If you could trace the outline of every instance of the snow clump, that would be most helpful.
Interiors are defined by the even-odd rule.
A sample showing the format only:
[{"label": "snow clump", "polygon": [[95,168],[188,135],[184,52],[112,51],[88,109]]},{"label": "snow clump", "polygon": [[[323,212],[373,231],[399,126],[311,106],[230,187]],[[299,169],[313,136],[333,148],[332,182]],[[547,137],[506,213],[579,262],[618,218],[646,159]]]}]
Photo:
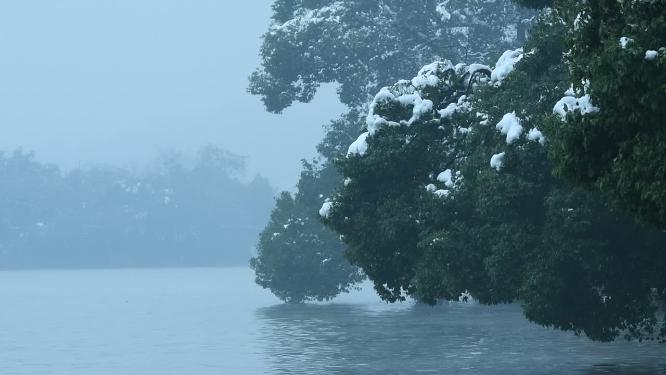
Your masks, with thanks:
[{"label": "snow clump", "polygon": [[324,218],[327,219],[329,218],[331,211],[333,207],[333,202],[331,202],[328,198],[323,204],[319,211],[319,215]]},{"label": "snow clump", "polygon": [[546,137],[537,128],[533,128],[528,132],[527,139],[533,141],[537,141],[542,145],[544,145],[546,141]]},{"label": "snow clump", "polygon": [[450,188],[454,186],[453,178],[453,174],[451,169],[447,169],[439,174],[437,178],[438,182],[442,182],[446,185],[445,186]]},{"label": "snow clump", "polygon": [[658,52],[654,50],[649,50],[645,52],[645,60],[650,61],[656,60],[658,56]]},{"label": "snow clump", "polygon": [[450,61],[446,60],[442,61],[437,61],[422,67],[417,74],[411,81],[412,85],[418,90],[428,87],[435,87],[439,85],[441,81],[439,77],[440,74],[448,70],[455,68]]},{"label": "snow clump", "polygon": [[436,7],[436,12],[440,14],[441,18],[441,20],[445,22],[450,20],[452,16],[450,12],[447,11],[446,6],[447,5],[448,5],[449,0],[439,3]]},{"label": "snow clump", "polygon": [[599,112],[600,109],[592,104],[589,94],[587,94],[579,98],[571,96],[566,96],[561,99],[556,104],[553,109],[553,113],[559,115],[562,121],[566,120],[567,113],[571,112],[575,112],[576,110],[580,110],[581,114],[585,115],[586,114]]},{"label": "snow clump", "polygon": [[433,194],[440,198],[448,197],[450,195],[450,191],[449,190],[441,189],[436,191]]},{"label": "snow clump", "polygon": [[[578,109],[582,115],[599,112],[599,108],[593,105],[589,94],[586,94],[581,97],[576,97],[573,88],[571,88],[565,92],[565,96],[556,103],[553,109],[553,113],[559,115],[562,121],[566,121],[567,115],[570,112],[574,112]],[[585,91],[589,90],[589,81],[585,80],[583,83]]]},{"label": "snow clump", "polygon": [[366,154],[368,147],[366,140],[368,136],[368,132],[363,132],[357,139],[357,140],[352,143],[349,147],[347,154],[348,157],[354,155],[363,156]]},{"label": "snow clump", "polygon": [[500,131],[501,133],[506,135],[506,143],[511,144],[519,138],[523,132],[523,128],[520,120],[516,115],[515,110],[514,112],[505,114],[500,122],[496,125],[496,129]]},{"label": "snow clump", "polygon": [[524,49],[520,48],[515,50],[506,50],[498,60],[491,74],[491,81],[496,82],[500,82],[508,76],[514,69],[515,64],[520,61],[523,57],[523,50]]},{"label": "snow clump", "polygon": [[620,46],[624,49],[626,49],[629,43],[633,42],[633,39],[624,36],[620,38]]},{"label": "snow clump", "polygon": [[[419,91],[418,92],[412,84],[408,86],[406,81],[400,81],[394,88],[395,94],[388,88],[382,88],[373,101],[370,106],[368,115],[366,119],[366,123],[369,134],[371,135],[384,126],[397,126],[402,123],[409,125],[417,121],[424,115],[432,112],[433,108],[433,104],[430,100],[422,98]],[[396,101],[406,107],[410,105],[413,106],[411,118],[407,121],[396,122],[387,120],[375,112],[377,105],[392,101]],[[430,85],[432,81],[429,81],[427,77],[421,77],[418,84]]]},{"label": "snow clump", "polygon": [[446,118],[450,118],[457,112],[458,108],[457,104],[455,103],[450,103],[447,107],[443,109],[438,111],[442,119]]},{"label": "snow clump", "polygon": [[498,154],[494,154],[491,158],[490,162],[490,166],[498,171],[500,171],[503,166],[503,164],[505,156],[505,152],[503,152]]}]

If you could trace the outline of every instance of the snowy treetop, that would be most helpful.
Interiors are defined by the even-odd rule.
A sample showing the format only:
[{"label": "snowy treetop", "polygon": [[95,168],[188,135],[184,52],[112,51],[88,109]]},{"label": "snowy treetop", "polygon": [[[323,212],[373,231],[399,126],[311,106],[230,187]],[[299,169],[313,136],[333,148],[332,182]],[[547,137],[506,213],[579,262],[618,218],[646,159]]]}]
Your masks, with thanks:
[{"label": "snowy treetop", "polygon": [[533,12],[516,6],[509,0],[418,0],[407,2],[400,0],[383,0],[372,2],[362,0],[334,1],[276,0],[273,7],[274,13],[261,50],[262,64],[251,76],[249,92],[262,96],[268,110],[278,112],[291,105],[294,101],[310,102],[321,83],[340,83],[339,95],[342,102],[353,107],[363,107],[379,89],[411,74],[415,66],[422,66],[430,61],[448,59],[453,61],[470,60],[486,62],[489,57],[509,48],[515,48],[520,45],[533,18]]}]

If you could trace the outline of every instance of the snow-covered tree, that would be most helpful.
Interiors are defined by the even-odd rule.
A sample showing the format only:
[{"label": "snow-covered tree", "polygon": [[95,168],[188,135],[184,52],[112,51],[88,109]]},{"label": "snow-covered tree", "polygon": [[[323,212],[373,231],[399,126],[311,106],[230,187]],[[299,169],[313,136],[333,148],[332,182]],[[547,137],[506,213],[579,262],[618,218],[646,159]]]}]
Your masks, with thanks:
[{"label": "snow-covered tree", "polygon": [[488,304],[520,301],[528,318],[540,324],[585,334],[596,340],[610,340],[620,335],[640,339],[666,336],[664,317],[659,315],[666,301],[666,280],[662,277],[666,262],[666,235],[637,224],[630,219],[610,210],[601,197],[572,188],[551,174],[552,166],[548,158],[549,139],[541,132],[562,92],[568,87],[569,75],[562,58],[565,48],[565,25],[553,12],[545,12],[523,49],[504,52],[492,69],[479,65],[456,65],[443,61],[423,67],[416,77],[380,90],[370,105],[365,132],[349,146],[348,155],[337,162],[346,181],[322,208],[323,220],[343,236],[351,262],[363,268],[382,298],[392,302],[410,296],[432,303],[440,299],[456,299],[463,291]]},{"label": "snow-covered tree", "polygon": [[342,1],[278,0],[273,5],[274,13],[261,50],[262,65],[251,77],[249,91],[261,96],[268,111],[279,112],[296,101],[309,102],[321,83],[339,83],[340,100],[351,107],[363,105],[381,88],[411,74],[413,70],[433,60],[444,58],[454,61],[487,61],[495,53],[522,44],[533,13],[515,6],[508,0],[417,0],[413,1],[389,0],[374,1],[356,0]]},{"label": "snow-covered tree", "polygon": [[[336,185],[344,183],[331,160],[345,154],[350,142],[356,138],[363,122],[360,115],[365,111],[364,107],[378,89],[408,75],[423,64],[441,58],[486,61],[492,55],[521,44],[534,13],[514,6],[509,0],[386,1],[308,1],[278,0],[273,4],[274,14],[261,51],[262,65],[251,77],[249,91],[261,96],[268,111],[279,112],[296,101],[308,102],[322,83],[334,82],[339,84],[339,98],[351,111],[326,127],[326,136],[319,146],[319,163],[306,163],[296,196],[281,195],[274,213],[275,217],[307,218],[309,225],[289,227],[288,241],[272,241],[273,234],[283,232],[277,219],[270,222],[260,240],[260,252],[254,262],[258,283],[273,290],[281,298],[295,301],[326,298],[336,289],[328,287],[333,279],[340,283],[339,291],[346,290],[359,280],[353,272],[330,275],[324,273],[329,268],[309,267],[329,258],[332,250],[339,251],[328,264],[333,269],[350,269],[349,261],[340,256],[345,248],[337,236],[328,235],[328,230],[318,222],[318,212],[324,200]],[[311,284],[323,283],[322,289],[306,288],[301,284],[285,284],[280,282],[286,271],[292,280],[307,280]],[[319,239],[316,245],[308,241],[315,236]],[[350,276],[346,280],[339,277],[346,274]]]}]

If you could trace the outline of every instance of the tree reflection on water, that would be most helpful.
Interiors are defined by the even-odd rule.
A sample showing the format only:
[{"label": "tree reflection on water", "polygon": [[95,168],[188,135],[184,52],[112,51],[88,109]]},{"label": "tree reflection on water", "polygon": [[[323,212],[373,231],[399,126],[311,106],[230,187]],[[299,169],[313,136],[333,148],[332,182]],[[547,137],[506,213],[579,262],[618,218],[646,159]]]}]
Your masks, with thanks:
[{"label": "tree reflection on water", "polygon": [[512,305],[490,307],[471,304],[453,304],[435,307],[416,305],[402,305],[302,304],[288,305],[282,304],[256,310],[261,326],[261,341],[273,372],[277,374],[351,374],[408,373],[535,374],[666,374],[666,347],[651,343],[595,343],[583,338],[530,324],[523,317],[518,306]]}]

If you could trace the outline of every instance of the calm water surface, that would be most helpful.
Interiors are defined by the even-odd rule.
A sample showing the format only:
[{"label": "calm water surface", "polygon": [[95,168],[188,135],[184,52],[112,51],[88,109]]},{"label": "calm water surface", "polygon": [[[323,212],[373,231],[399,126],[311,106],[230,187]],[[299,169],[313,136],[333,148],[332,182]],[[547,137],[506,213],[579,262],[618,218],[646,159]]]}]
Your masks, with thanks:
[{"label": "calm water surface", "polygon": [[433,308],[410,304],[388,305],[381,302],[368,290],[345,296],[330,304],[287,306],[253,284],[253,275],[249,269],[214,269],[35,271],[0,272],[0,374],[126,375],[181,374],[185,375],[306,374],[666,374],[666,345],[625,343],[601,344],[527,323],[516,306],[488,307],[458,304]]}]

